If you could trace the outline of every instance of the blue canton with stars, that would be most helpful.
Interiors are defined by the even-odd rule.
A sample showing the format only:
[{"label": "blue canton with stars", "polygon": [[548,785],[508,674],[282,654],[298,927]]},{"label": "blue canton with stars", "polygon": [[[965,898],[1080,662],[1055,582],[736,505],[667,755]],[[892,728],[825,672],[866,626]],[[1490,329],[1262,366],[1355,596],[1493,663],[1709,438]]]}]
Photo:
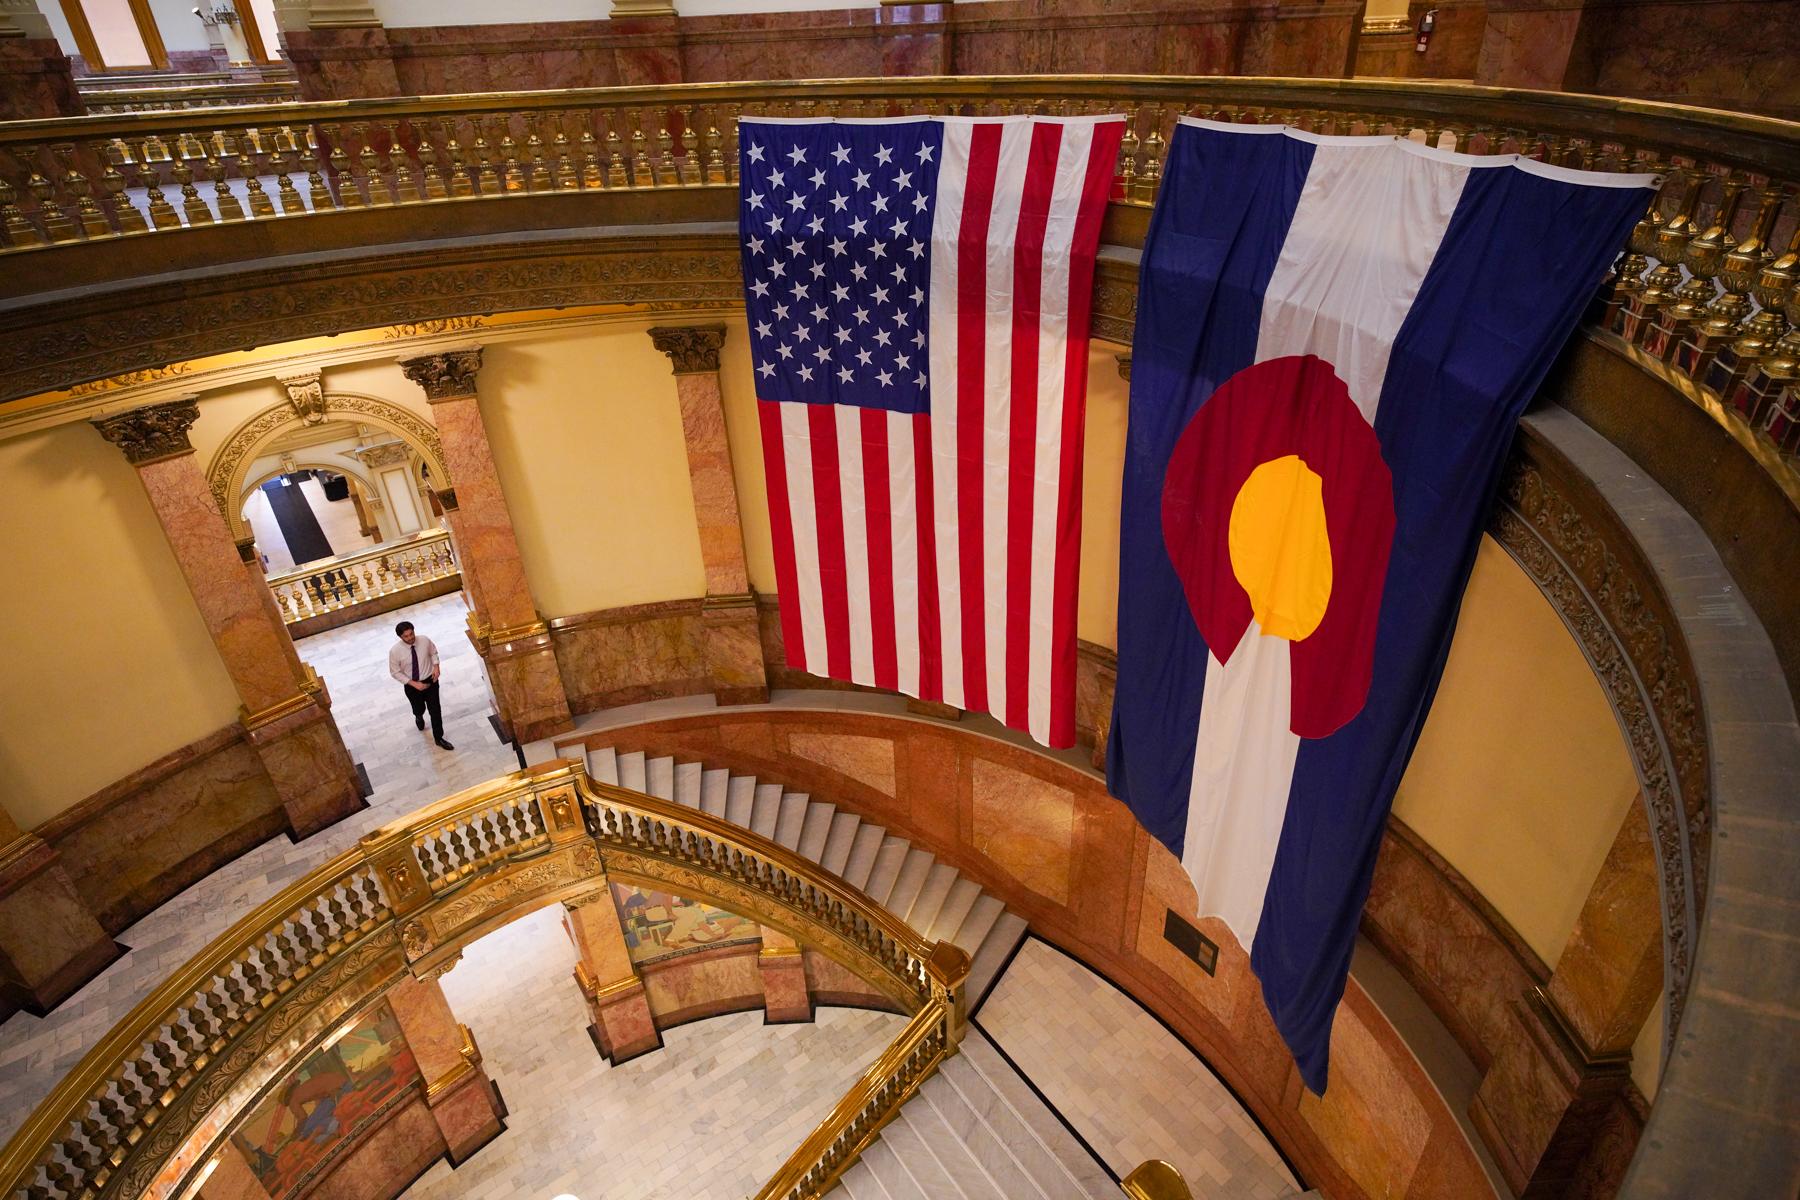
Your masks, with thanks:
[{"label": "blue canton with stars", "polygon": [[935,120],[867,123],[823,122],[786,123],[740,120],[740,236],[756,394],[762,400],[842,404],[916,413],[929,409],[928,363],[931,236],[944,126]]}]

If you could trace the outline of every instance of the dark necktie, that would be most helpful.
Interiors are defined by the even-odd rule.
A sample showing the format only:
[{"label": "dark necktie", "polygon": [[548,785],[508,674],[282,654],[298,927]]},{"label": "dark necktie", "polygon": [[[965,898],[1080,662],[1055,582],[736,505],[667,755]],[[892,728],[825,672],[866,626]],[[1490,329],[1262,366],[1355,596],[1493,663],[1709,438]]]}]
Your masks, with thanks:
[{"label": "dark necktie", "polygon": [[417,648],[416,644],[411,647],[412,661],[412,680],[417,681],[421,680]]}]

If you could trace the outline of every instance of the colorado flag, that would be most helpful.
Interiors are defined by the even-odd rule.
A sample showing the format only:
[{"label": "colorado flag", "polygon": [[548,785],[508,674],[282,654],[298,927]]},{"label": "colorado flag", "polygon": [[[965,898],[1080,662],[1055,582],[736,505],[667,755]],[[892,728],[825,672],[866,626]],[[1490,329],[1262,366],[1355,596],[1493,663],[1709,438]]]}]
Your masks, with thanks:
[{"label": "colorado flag", "polygon": [[1519,415],[1652,194],[1655,176],[1574,172],[1514,156],[1457,155],[1387,136],[1323,137],[1289,129],[1184,120],[1173,139],[1140,273],[1122,509],[1117,690],[1108,748],[1108,786],[1183,862],[1198,890],[1201,915],[1219,915],[1249,951],[1267,1004],[1310,1089],[1325,1091],[1329,1037],[1388,809],[1438,680],[1490,498]]}]

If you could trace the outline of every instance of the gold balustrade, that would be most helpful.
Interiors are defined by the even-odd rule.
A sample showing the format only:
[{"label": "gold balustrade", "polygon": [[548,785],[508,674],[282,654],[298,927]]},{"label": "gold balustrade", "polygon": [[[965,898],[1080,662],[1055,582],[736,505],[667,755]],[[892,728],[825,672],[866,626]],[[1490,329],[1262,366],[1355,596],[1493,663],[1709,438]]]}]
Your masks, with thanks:
[{"label": "gold balustrade", "polygon": [[796,1198],[821,1195],[899,1106],[956,1046],[962,1030],[967,956],[947,943],[930,944],[864,894],[768,839],[691,808],[590,781],[576,762],[559,761],[516,773],[465,791],[382,828],[265,901],[135,1007],[40,1104],[0,1154],[0,1196],[10,1200],[161,1199],[184,1195],[261,1088],[406,973],[425,975],[453,960],[467,942],[531,908],[588,895],[610,878],[671,891],[733,909],[836,957],[884,992],[913,1020],[783,1168],[764,1195]]},{"label": "gold balustrade", "polygon": [[1133,1200],[1192,1200],[1192,1193],[1180,1171],[1166,1160],[1152,1159],[1142,1163],[1126,1176],[1122,1183],[1123,1192]]},{"label": "gold balustrade", "polygon": [[1115,202],[1127,210],[1152,204],[1176,121],[1184,114],[1245,123],[1283,123],[1314,132],[1394,134],[1477,155],[1514,154],[1581,169],[1662,172],[1666,182],[1624,252],[1604,305],[1591,314],[1619,349],[1672,378],[1759,456],[1800,504],[1800,242],[1800,123],[1644,101],[1418,81],[1058,75],[699,84],[282,104],[0,123],[0,254],[51,255],[63,246],[226,223],[325,218],[334,212],[493,199],[521,200],[575,194],[736,187],[738,117],[1125,112],[1130,119],[1116,174]]},{"label": "gold balustrade", "polygon": [[459,571],[447,530],[436,529],[332,559],[315,562],[297,570],[269,577],[267,582],[276,599],[285,623],[291,625],[454,575]]},{"label": "gold balustrade", "polygon": [[290,79],[250,80],[219,79],[196,82],[133,86],[92,86],[85,80],[77,80],[77,90],[88,114],[120,114],[291,102],[299,100],[297,81]]}]

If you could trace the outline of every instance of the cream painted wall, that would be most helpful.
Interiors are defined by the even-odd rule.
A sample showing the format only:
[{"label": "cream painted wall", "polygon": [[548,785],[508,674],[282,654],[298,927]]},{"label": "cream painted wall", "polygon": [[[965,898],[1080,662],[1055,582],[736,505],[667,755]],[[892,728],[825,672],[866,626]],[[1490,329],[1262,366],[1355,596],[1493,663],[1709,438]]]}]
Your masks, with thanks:
[{"label": "cream painted wall", "polygon": [[1082,527],[1077,622],[1077,637],[1115,651],[1117,642],[1118,552],[1123,459],[1125,448],[1129,385],[1119,374],[1117,357],[1123,350],[1109,343],[1090,346],[1082,487]]},{"label": "cream painted wall", "polygon": [[1548,601],[1498,544],[1484,536],[1441,685],[1393,810],[1475,885],[1545,962],[1554,967],[1638,785],[1614,716],[1591,669]]},{"label": "cream painted wall", "polygon": [[7,564],[8,587],[0,590],[0,628],[7,632],[7,650],[0,658],[0,798],[20,826],[33,827],[127,774],[236,720],[238,699],[140,484],[121,453],[83,422],[0,442],[0,561]]},{"label": "cream painted wall", "polygon": [[545,617],[704,595],[705,582],[676,390],[669,359],[654,348],[646,332],[652,321],[610,322],[487,346],[478,385],[483,413],[535,601]]}]

